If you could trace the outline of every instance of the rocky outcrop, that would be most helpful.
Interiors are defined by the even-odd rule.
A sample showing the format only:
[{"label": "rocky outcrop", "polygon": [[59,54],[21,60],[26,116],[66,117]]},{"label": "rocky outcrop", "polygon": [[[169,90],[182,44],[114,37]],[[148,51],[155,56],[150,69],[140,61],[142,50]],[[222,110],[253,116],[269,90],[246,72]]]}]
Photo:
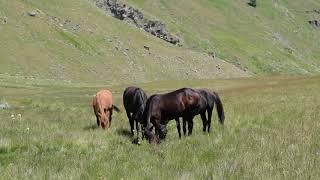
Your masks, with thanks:
[{"label": "rocky outcrop", "polygon": [[8,18],[4,16],[5,17],[0,17],[0,23],[3,24],[7,24],[8,22]]},{"label": "rocky outcrop", "polygon": [[144,29],[145,31],[149,33],[170,43],[179,45],[180,43],[180,39],[175,36],[172,35],[167,31],[166,26],[163,22],[159,21],[149,20],[145,18],[142,12],[130,6],[117,2],[117,0],[95,0],[96,4],[99,8],[103,9],[109,13],[114,17],[121,20],[126,20],[132,22],[136,27]]},{"label": "rocky outcrop", "polygon": [[6,102],[2,102],[4,103],[0,103],[0,109],[9,109],[10,107],[10,105]]},{"label": "rocky outcrop", "polygon": [[309,24],[313,26],[313,27],[320,28],[320,20],[309,20],[309,22],[308,20]]},{"label": "rocky outcrop", "polygon": [[314,9],[315,10],[306,11],[306,13],[313,13],[320,14],[320,10]]},{"label": "rocky outcrop", "polygon": [[308,22],[309,24],[315,28],[320,29],[320,10],[314,9],[315,10],[304,11],[308,14],[309,14],[310,17],[312,17]]}]

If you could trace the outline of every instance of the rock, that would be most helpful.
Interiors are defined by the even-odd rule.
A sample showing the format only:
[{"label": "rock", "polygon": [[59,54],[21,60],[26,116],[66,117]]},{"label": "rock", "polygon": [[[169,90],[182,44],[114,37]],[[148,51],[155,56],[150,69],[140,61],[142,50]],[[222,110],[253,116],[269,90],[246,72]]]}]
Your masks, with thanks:
[{"label": "rock", "polygon": [[80,27],[80,24],[78,24],[74,26],[71,28],[75,31],[79,31]]},{"label": "rock", "polygon": [[4,103],[0,103],[0,109],[9,109],[10,107],[10,105],[6,102]]},{"label": "rock", "polygon": [[34,17],[38,14],[34,11],[30,11],[29,13],[28,11],[28,15],[32,17]]},{"label": "rock", "polygon": [[320,14],[320,10],[315,9],[313,10],[304,11],[307,13],[311,13]]},{"label": "rock", "polygon": [[145,23],[143,28],[145,31],[150,33],[155,36],[173,44],[177,44],[181,41],[179,39],[171,35],[167,32],[165,24],[159,21],[152,21],[150,20]]},{"label": "rock", "polygon": [[139,11],[139,10],[125,4],[119,3],[115,0],[96,0],[96,5],[102,9],[106,11],[111,13],[113,17],[114,17],[121,20],[126,20],[133,23],[136,27],[144,29],[147,32],[170,43],[179,45],[180,41],[179,38],[172,35],[166,30],[166,26],[163,22],[157,21],[149,20],[145,18],[144,17],[143,13]]},{"label": "rock", "polygon": [[144,49],[148,50],[149,52],[150,48],[150,47],[145,45],[144,44]]},{"label": "rock", "polygon": [[8,18],[6,17],[0,17],[0,22],[3,24],[7,24],[8,20]]},{"label": "rock", "polygon": [[320,28],[320,20],[309,20],[309,22],[308,20],[309,24],[313,26],[313,27]]},{"label": "rock", "polygon": [[215,52],[210,51],[209,53],[208,51],[208,55],[212,57],[214,59],[216,55],[215,56]]}]

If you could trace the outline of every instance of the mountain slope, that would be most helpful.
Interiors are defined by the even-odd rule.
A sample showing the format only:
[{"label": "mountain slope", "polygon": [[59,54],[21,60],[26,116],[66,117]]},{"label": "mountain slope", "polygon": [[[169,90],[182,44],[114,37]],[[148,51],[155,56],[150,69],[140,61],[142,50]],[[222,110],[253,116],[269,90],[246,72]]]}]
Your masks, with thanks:
[{"label": "mountain slope", "polygon": [[[213,59],[205,53],[177,47],[156,38],[128,24],[122,22],[106,14],[95,6],[93,2],[85,0],[67,0],[44,1],[18,0],[8,1],[0,0],[0,16],[9,18],[7,24],[0,24],[0,74],[20,78],[46,79],[77,82],[96,82],[112,84],[117,83],[141,82],[154,80],[169,79],[204,78],[245,76],[249,74],[219,59]],[[27,15],[32,11],[36,13],[35,17]],[[143,47],[150,47],[149,51]]]},{"label": "mountain slope", "polygon": [[[320,8],[320,3],[314,0],[289,2],[283,0],[259,1],[256,9],[247,5],[245,0],[227,1],[216,0],[182,1],[174,0],[170,1],[158,0],[126,0],[120,1],[141,10],[147,18],[154,20],[160,20],[167,24],[169,31],[183,40],[183,47],[178,47],[165,42],[124,21],[117,20],[94,5],[94,0],[57,0],[51,1],[29,0],[0,0],[0,20],[6,18],[6,22],[0,22],[0,76],[12,76],[19,79],[27,78],[91,83],[106,83],[110,84],[140,82],[169,79],[223,78],[249,76],[253,74],[310,74],[319,73],[320,69],[320,40],[320,30],[308,24],[309,19],[320,19],[320,15],[312,11]],[[28,15],[32,10],[36,13],[35,17]],[[207,54],[216,54],[214,59]]]},{"label": "mountain slope", "polygon": [[248,0],[235,0],[231,1],[215,0],[201,0],[197,1],[189,0],[182,1],[176,0],[167,1],[161,0],[125,0],[126,3],[132,4],[139,9],[147,11],[149,16],[165,21],[171,30],[175,32],[183,38],[187,47],[205,52],[215,52],[218,57],[259,74],[300,74],[319,73],[320,69],[320,53],[319,49],[320,45],[320,29],[314,28],[308,24],[308,20],[320,20],[320,14],[312,11],[320,9],[320,2],[315,0],[299,1],[280,0],[264,1],[257,0],[258,7],[254,8],[247,5]]}]

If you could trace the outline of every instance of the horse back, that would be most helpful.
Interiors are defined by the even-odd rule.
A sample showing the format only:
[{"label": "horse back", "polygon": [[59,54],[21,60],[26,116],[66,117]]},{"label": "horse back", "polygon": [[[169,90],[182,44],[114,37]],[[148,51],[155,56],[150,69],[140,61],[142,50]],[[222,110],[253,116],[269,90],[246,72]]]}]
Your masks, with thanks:
[{"label": "horse back", "polygon": [[130,87],[126,88],[123,94],[123,103],[126,109],[132,111],[133,111],[138,108],[142,105],[147,101],[147,96],[145,92],[140,88],[136,87]]},{"label": "horse back", "polygon": [[198,90],[202,97],[204,97],[207,105],[208,106],[211,108],[214,106],[215,98],[215,96],[211,90],[207,89],[200,89]]},{"label": "horse back", "polygon": [[161,97],[161,107],[163,112],[168,116],[170,116],[170,118],[182,116],[185,114],[191,113],[190,110],[192,110],[198,107],[199,105],[200,99],[200,95],[194,90],[190,88],[182,88],[175,91],[165,94],[164,93]]},{"label": "horse back", "polygon": [[112,93],[108,90],[101,90],[97,92],[96,96],[95,96],[93,101],[93,105],[97,107],[102,107],[107,109],[112,108],[113,101],[112,98]]}]

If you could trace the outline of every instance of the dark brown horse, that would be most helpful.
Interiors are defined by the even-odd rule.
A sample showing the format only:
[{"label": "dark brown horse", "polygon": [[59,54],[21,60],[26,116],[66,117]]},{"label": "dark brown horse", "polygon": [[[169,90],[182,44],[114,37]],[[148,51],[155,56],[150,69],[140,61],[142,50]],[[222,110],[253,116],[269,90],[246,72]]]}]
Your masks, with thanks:
[{"label": "dark brown horse", "polygon": [[123,102],[127,115],[130,125],[132,138],[134,135],[134,122],[136,122],[137,140],[137,144],[140,144],[139,137],[139,123],[141,122],[147,99],[147,95],[146,94],[141,88],[135,87],[127,87],[124,92],[123,95]]},{"label": "dark brown horse", "polygon": [[[200,105],[199,106],[201,96],[198,92],[190,88],[183,88],[166,94],[154,95],[150,97],[147,101],[143,119],[143,124],[145,127],[145,134],[149,140],[150,143],[155,141],[160,142],[160,139],[164,139],[167,133],[166,125],[170,120],[175,119],[177,123],[177,129],[180,137],[181,137],[179,117],[183,117],[186,122],[188,122],[188,126],[189,134],[192,134],[193,123],[192,119],[198,112]],[[155,127],[155,136],[152,132],[153,127]]]},{"label": "dark brown horse", "polygon": [[[193,115],[197,115],[200,114],[202,121],[203,125],[203,129],[204,133],[206,130],[209,134],[210,130],[211,124],[211,119],[214,106],[215,103],[216,105],[216,109],[218,114],[219,122],[222,124],[224,124],[224,118],[225,120],[223,105],[218,94],[216,92],[206,89],[200,89],[196,90],[201,96],[199,105],[198,110],[194,110],[194,112],[197,112]],[[186,133],[186,120],[183,120],[183,131],[185,135]],[[206,112],[208,117],[207,119],[206,114]]]},{"label": "dark brown horse", "polygon": [[92,104],[97,121],[97,125],[99,126],[101,125],[103,129],[108,128],[111,126],[112,117],[113,109],[114,109],[118,112],[120,112],[120,109],[113,104],[113,102],[112,93],[108,90],[100,90],[102,91],[98,91],[96,95],[93,99],[93,100]]}]

